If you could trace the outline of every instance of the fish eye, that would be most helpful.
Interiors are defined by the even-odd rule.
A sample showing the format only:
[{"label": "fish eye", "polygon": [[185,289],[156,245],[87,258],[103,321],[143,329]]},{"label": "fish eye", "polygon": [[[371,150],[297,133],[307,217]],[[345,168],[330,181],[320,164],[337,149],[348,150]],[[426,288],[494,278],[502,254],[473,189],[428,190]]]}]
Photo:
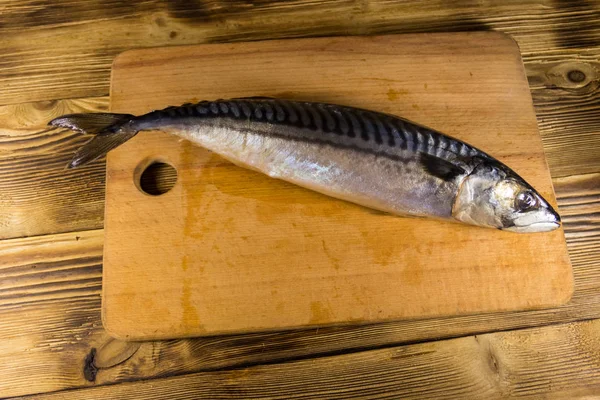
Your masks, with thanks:
[{"label": "fish eye", "polygon": [[515,201],[515,205],[518,210],[525,211],[531,209],[537,205],[537,201],[534,195],[531,191],[523,191],[517,195]]}]

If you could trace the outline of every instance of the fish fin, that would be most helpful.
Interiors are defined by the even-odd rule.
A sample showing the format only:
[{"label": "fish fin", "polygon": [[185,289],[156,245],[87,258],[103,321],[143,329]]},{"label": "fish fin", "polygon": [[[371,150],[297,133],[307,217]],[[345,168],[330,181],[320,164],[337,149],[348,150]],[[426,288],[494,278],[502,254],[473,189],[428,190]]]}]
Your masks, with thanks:
[{"label": "fish fin", "polygon": [[72,114],[59,117],[49,122],[50,126],[66,128],[80,133],[95,134],[95,136],[76,151],[75,155],[67,166],[68,169],[75,168],[97,159],[103,156],[111,150],[117,147],[130,139],[137,134],[137,130],[132,128],[130,122],[134,116],[129,114],[93,113],[86,113],[82,114]]},{"label": "fish fin", "polygon": [[134,117],[133,115],[129,114],[105,113],[82,113],[80,114],[72,114],[66,115],[56,118],[49,122],[50,126],[66,128],[80,133],[89,134],[98,134],[106,128],[120,122],[124,122]]},{"label": "fish fin", "polygon": [[119,146],[127,141],[137,134],[137,131],[129,131],[105,134],[99,134],[95,136],[76,151],[72,159],[67,166],[67,169],[75,168],[95,160],[107,154],[111,150]]},{"label": "fish fin", "polygon": [[419,157],[420,162],[426,171],[435,176],[445,181],[450,181],[462,174],[466,174],[466,171],[462,168],[450,162],[439,157],[424,153],[421,153]]}]

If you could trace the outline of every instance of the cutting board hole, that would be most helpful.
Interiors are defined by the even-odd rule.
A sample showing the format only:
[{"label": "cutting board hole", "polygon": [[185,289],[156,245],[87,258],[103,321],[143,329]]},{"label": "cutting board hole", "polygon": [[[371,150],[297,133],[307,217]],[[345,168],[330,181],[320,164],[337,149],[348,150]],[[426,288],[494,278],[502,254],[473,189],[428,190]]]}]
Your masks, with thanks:
[{"label": "cutting board hole", "polygon": [[140,177],[139,186],[142,191],[148,194],[156,196],[166,193],[172,189],[177,180],[177,170],[170,164],[163,162],[153,162],[143,171]]}]

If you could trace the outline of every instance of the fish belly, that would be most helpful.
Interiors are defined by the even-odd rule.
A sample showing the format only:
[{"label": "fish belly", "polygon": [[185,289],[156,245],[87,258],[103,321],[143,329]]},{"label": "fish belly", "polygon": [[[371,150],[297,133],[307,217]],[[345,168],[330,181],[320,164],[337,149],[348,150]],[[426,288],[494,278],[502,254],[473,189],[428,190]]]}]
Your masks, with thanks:
[{"label": "fish belly", "polygon": [[314,141],[307,141],[283,135],[278,136],[276,131],[270,128],[246,126],[235,126],[219,124],[198,126],[186,124],[168,127],[163,130],[188,140],[217,154],[239,166],[259,172],[335,198],[344,200],[370,208],[399,215],[426,216],[446,219],[450,218],[456,191],[453,185],[427,173],[411,151],[399,152],[398,157],[388,157],[376,152]]}]

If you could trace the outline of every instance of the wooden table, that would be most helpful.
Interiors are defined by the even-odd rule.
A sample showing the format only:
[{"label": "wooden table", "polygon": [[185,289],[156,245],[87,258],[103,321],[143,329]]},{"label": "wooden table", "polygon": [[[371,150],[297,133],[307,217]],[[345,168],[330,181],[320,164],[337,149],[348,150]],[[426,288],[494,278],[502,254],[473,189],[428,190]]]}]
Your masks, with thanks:
[{"label": "wooden table", "polygon": [[[476,8],[473,1],[388,2],[384,1],[318,2],[304,0],[272,2],[217,1],[71,2],[26,1],[0,2],[0,347],[0,397],[35,395],[39,398],[346,398],[350,397],[491,399],[515,397],[572,399],[600,395],[600,143],[600,2],[591,1],[500,1]],[[107,110],[110,66],[115,55],[130,48],[273,38],[469,30],[497,30],[513,35],[522,52],[566,232],[576,281],[575,295],[570,303],[557,309],[227,337],[127,344],[110,338],[103,330],[100,318],[101,261],[103,234],[104,162],[100,161],[79,170],[67,171],[63,169],[73,150],[86,139],[73,134],[41,132],[47,120],[64,113]]]}]

